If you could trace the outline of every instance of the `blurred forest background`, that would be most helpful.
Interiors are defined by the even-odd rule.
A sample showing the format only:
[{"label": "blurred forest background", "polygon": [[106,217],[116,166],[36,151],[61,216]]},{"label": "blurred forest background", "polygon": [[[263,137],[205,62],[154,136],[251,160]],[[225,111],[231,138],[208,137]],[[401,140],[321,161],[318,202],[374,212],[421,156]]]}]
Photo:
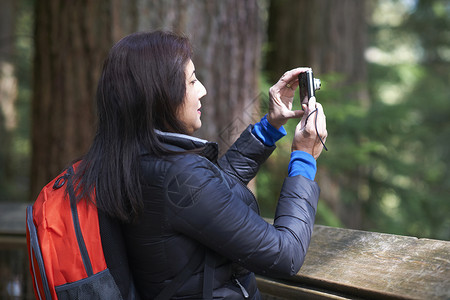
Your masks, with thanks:
[{"label": "blurred forest background", "polygon": [[[250,122],[256,122],[267,111],[268,89],[286,71],[297,66],[310,66],[322,81],[322,88],[316,95],[325,108],[329,135],[326,152],[319,158],[317,180],[322,188],[316,223],[326,225],[439,239],[450,240],[450,5],[448,0],[383,0],[373,1],[351,0],[249,0],[201,1],[175,0],[165,1],[133,0],[65,1],[1,0],[0,5],[0,202],[32,202],[39,190],[71,161],[85,152],[95,131],[95,90],[103,59],[114,42],[130,32],[163,28],[185,33],[192,39],[198,76],[208,90],[204,103],[203,126],[198,136],[219,142],[224,150]],[[283,179],[287,174],[291,139],[297,121],[291,120],[286,127],[289,136],[279,142],[277,150],[263,167],[253,185],[264,216],[272,218]]]}]

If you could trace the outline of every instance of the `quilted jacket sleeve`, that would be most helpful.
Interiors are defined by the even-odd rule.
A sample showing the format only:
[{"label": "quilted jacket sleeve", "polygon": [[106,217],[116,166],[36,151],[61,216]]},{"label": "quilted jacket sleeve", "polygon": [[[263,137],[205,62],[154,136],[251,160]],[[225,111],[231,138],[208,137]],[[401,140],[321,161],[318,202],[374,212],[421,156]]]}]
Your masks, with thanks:
[{"label": "quilted jacket sleeve", "polygon": [[319,189],[316,183],[301,176],[289,177],[285,180],[278,203],[273,225],[269,224],[243,202],[229,187],[223,173],[218,169],[211,168],[211,164],[198,156],[195,160],[180,160],[172,168],[164,187],[166,191],[168,207],[168,216],[174,229],[194,239],[254,272],[274,276],[287,276],[296,274],[302,265],[309,245],[313,227],[319,194]]},{"label": "quilted jacket sleeve", "polygon": [[251,133],[252,127],[250,124],[246,129],[224,155],[218,160],[218,164],[222,170],[231,175],[236,177],[246,184],[255,176],[259,169],[259,167],[270,155],[275,150],[276,146],[266,146],[257,138]]}]

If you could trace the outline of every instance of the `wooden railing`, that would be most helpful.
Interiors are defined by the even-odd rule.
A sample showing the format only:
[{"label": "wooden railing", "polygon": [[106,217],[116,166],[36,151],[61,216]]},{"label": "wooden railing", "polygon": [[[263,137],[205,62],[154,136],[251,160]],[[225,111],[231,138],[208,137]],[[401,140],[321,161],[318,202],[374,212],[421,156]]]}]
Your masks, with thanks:
[{"label": "wooden railing", "polygon": [[263,293],[281,298],[296,299],[302,298],[309,299],[450,299],[450,242],[427,239],[419,239],[412,237],[335,228],[323,226],[315,226],[310,246],[303,266],[296,276],[288,280],[276,280],[258,277],[258,286]]},{"label": "wooden railing", "polygon": [[[305,262],[298,274],[290,279],[276,279],[258,276],[258,287],[266,300],[290,299],[443,299],[450,300],[450,241],[443,241],[344,229],[316,225]],[[25,204],[8,204],[0,203],[0,261],[0,270],[0,293],[0,299],[33,299],[30,283],[25,246]],[[10,297],[11,285],[6,287],[17,278],[21,289],[19,297]],[[5,268],[14,269],[5,272]]]},{"label": "wooden railing", "polygon": [[28,267],[28,258],[26,249],[25,220],[26,204],[4,203],[0,203],[0,299],[10,300],[34,299],[32,288],[32,284]]}]

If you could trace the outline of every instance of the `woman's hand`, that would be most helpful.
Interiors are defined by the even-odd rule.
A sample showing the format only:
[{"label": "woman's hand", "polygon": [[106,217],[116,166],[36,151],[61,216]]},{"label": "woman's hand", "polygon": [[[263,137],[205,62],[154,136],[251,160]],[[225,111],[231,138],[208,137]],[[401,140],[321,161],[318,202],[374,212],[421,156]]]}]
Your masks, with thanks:
[{"label": "woman's hand", "polygon": [[[327,137],[326,122],[326,118],[321,104],[317,103],[315,97],[312,97],[309,101],[308,105],[304,104],[302,106],[304,110],[304,114],[299,124],[297,125],[292,145],[292,151],[299,150],[304,151],[312,155],[316,159],[319,157],[323,149],[323,145],[320,139],[325,143]],[[319,139],[318,133],[321,137]],[[316,128],[316,123],[317,125],[317,131]]]},{"label": "woman's hand", "polygon": [[305,113],[301,110],[292,111],[292,104],[295,91],[299,84],[298,79],[298,75],[303,72],[305,72],[311,68],[296,68],[285,73],[276,84],[271,87],[269,91],[269,112],[267,116],[268,122],[273,126],[278,129],[283,125],[286,124],[289,119],[294,118],[299,118]]}]

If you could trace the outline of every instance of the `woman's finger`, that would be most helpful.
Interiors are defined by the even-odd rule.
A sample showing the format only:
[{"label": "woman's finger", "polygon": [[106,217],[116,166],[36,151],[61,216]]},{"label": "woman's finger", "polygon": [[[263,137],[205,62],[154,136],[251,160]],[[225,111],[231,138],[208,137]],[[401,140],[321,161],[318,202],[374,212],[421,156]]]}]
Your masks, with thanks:
[{"label": "woman's finger", "polygon": [[314,111],[316,108],[316,103],[317,105],[316,98],[314,96],[310,98],[308,103],[308,107],[310,112]]},{"label": "woman's finger", "polygon": [[299,67],[285,72],[278,82],[275,85],[276,88],[280,90],[283,88],[290,88],[294,91],[298,85],[298,75],[303,72],[305,72],[311,69],[312,68],[304,67]]},{"label": "woman's finger", "polygon": [[292,115],[291,118],[299,118],[303,116],[304,115],[304,111],[302,110],[294,110],[296,111],[292,111]]},{"label": "woman's finger", "polygon": [[327,137],[326,122],[326,117],[324,113],[323,106],[319,103],[316,104],[317,108],[317,125],[320,136],[324,139]]}]

